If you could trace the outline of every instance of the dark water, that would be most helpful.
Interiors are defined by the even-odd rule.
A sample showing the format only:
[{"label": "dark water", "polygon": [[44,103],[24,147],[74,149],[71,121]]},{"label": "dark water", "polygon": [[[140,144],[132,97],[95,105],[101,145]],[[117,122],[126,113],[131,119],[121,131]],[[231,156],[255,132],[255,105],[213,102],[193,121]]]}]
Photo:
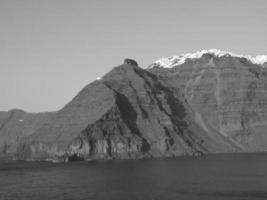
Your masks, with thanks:
[{"label": "dark water", "polygon": [[142,199],[147,200],[151,199],[166,200],[171,199],[206,200],[229,199],[240,200],[267,199],[267,154],[237,154],[233,155],[215,155],[196,158],[186,158],[166,159],[126,161],[112,161],[88,163],[84,162],[65,164],[57,164],[37,162],[33,163],[29,162],[0,161],[0,199],[23,199],[27,200],[34,199],[55,199],[59,200],[64,199],[92,199],[125,200],[129,199],[134,200]]}]

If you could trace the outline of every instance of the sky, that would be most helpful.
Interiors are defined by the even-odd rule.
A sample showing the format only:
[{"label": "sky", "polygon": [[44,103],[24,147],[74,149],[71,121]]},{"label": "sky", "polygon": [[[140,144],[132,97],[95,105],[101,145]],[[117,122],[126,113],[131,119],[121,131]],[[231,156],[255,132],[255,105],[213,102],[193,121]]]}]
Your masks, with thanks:
[{"label": "sky", "polygon": [[0,110],[5,111],[15,108],[19,108],[29,112],[52,111],[60,109],[67,103],[86,85],[106,73],[114,67],[121,64],[124,58],[131,58],[136,60],[141,67],[145,67],[161,57],[177,55],[200,50],[213,48],[245,55],[258,55],[267,54],[267,0],[261,0],[133,0],[10,0],[0,0]]}]

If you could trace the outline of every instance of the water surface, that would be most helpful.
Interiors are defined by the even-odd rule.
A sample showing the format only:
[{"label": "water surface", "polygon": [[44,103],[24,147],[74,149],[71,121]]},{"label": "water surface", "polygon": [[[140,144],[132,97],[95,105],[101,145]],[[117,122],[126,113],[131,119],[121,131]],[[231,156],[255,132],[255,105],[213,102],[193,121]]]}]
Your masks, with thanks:
[{"label": "water surface", "polygon": [[0,199],[20,199],[24,200],[37,199],[44,200],[42,199],[72,200],[86,199],[101,200],[105,199],[112,200],[147,200],[151,199],[160,200],[184,199],[189,200],[219,200],[223,199],[240,200],[267,199],[267,154],[233,154],[229,155],[213,155],[195,158],[191,157],[185,157],[169,159],[133,160],[92,162],[61,163],[57,164],[42,162],[26,162],[10,161],[4,160],[0,161]]}]

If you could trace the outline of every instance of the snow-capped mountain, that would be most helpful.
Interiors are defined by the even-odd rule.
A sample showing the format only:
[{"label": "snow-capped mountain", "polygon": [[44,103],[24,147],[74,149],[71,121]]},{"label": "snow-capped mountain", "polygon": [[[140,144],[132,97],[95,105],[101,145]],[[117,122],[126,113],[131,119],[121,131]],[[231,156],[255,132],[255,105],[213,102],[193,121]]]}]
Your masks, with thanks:
[{"label": "snow-capped mountain", "polygon": [[218,58],[225,56],[228,57],[226,56],[237,58],[242,58],[246,59],[252,63],[254,64],[261,65],[262,65],[267,62],[267,55],[258,55],[254,57],[253,56],[243,55],[236,54],[231,52],[223,51],[216,49],[210,49],[208,50],[204,50],[198,51],[194,53],[190,53],[182,54],[178,56],[165,57],[160,59],[156,61],[151,65],[147,68],[152,68],[156,66],[158,67],[169,68],[175,67],[175,66],[183,64],[188,60],[200,59],[201,58],[205,55],[207,54]]}]

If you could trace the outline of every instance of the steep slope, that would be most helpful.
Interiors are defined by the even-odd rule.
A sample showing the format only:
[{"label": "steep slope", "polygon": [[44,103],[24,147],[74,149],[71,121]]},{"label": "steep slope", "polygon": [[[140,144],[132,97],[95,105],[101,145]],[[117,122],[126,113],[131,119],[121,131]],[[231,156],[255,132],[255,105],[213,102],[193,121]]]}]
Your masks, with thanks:
[{"label": "steep slope", "polygon": [[219,152],[238,151],[239,147],[229,141],[216,132],[211,135],[207,134],[205,130],[194,121],[193,112],[183,99],[175,88],[166,87],[156,76],[138,67],[136,62],[127,59],[124,64],[115,68],[103,77],[85,87],[72,101],[59,111],[48,121],[33,134],[27,142],[22,144],[18,151],[18,158],[29,159],[41,159],[64,160],[127,158],[158,157],[163,156],[192,155],[198,155],[211,152]]},{"label": "steep slope", "polygon": [[266,56],[256,56],[258,57],[242,56],[216,50],[208,50],[180,56],[167,58],[157,61],[147,69],[159,77],[170,87],[179,88],[189,104],[196,113],[195,118],[199,125],[203,127],[208,132],[212,132],[216,131],[230,140],[237,145],[244,151],[267,151],[267,145],[267,71],[265,67],[267,60]]},{"label": "steep slope", "polygon": [[4,112],[0,112],[0,154],[9,153],[15,153],[18,144],[27,137],[31,135],[32,133],[36,131],[36,129],[44,123],[53,113],[27,113],[21,110],[10,110],[12,111]]}]

